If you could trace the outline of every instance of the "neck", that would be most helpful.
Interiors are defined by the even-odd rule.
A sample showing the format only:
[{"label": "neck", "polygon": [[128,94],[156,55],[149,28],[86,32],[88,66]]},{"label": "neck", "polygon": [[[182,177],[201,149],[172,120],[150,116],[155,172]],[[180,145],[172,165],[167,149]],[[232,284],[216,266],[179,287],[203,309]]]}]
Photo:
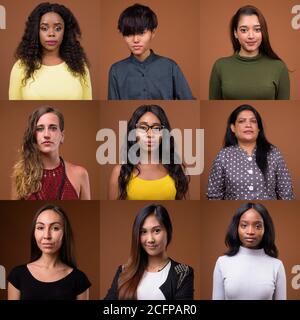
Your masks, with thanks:
[{"label": "neck", "polygon": [[41,156],[44,170],[45,169],[46,169],[50,170],[55,168],[59,166],[60,162],[59,154],[57,153],[55,154],[42,154]]},{"label": "neck", "polygon": [[38,265],[39,265],[44,268],[48,269],[57,267],[62,263],[57,253],[55,254],[47,254],[43,253],[41,257],[36,261]]},{"label": "neck", "polygon": [[147,270],[151,272],[152,271],[154,272],[159,271],[163,268],[165,267],[169,260],[169,258],[167,254],[167,252],[164,252],[159,255],[155,256],[149,256],[148,254],[148,259]]},{"label": "neck", "polygon": [[259,53],[259,51],[258,50],[251,52],[246,51],[242,49],[239,51],[239,55],[242,57],[254,57],[258,55]]},{"label": "neck", "polygon": [[52,51],[44,51],[43,54],[42,60],[42,64],[49,66],[57,65],[63,62],[59,54],[59,48],[58,50]]},{"label": "neck", "polygon": [[159,153],[159,149],[150,151],[145,151],[147,150],[140,149],[140,163],[144,164],[153,165],[158,165],[160,164]]},{"label": "neck", "polygon": [[253,151],[256,146],[256,142],[240,142],[239,140],[238,144],[248,155],[252,155]]},{"label": "neck", "polygon": [[134,55],[136,59],[140,61],[141,62],[143,62],[146,58],[150,56],[151,51],[148,49],[148,50],[143,53],[144,54],[138,55]]}]

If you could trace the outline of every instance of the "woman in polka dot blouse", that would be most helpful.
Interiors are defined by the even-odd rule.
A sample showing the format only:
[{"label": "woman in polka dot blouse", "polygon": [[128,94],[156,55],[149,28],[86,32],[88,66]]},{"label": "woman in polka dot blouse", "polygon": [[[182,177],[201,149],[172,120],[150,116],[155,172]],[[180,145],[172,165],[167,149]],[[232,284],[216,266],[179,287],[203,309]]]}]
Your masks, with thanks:
[{"label": "woman in polka dot blouse", "polygon": [[217,156],[213,164],[209,177],[207,193],[208,200],[270,200],[274,199],[291,200],[295,198],[291,179],[286,165],[280,151],[267,140],[265,136],[261,118],[256,109],[249,105],[241,105],[232,112],[228,120],[224,143],[224,147]]}]

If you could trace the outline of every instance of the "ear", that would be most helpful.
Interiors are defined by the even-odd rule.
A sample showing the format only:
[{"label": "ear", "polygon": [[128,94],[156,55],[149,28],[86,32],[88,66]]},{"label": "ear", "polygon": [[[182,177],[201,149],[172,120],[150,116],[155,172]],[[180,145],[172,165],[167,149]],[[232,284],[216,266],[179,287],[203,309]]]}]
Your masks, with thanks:
[{"label": "ear", "polygon": [[236,39],[238,39],[238,35],[235,29],[234,31],[234,35]]},{"label": "ear", "polygon": [[60,143],[63,144],[64,140],[64,131],[62,131],[62,137]]},{"label": "ear", "polygon": [[232,123],[230,127],[232,132],[235,133],[235,128],[233,124]]},{"label": "ear", "polygon": [[153,39],[155,37],[156,33],[156,29],[153,29],[151,33],[151,39]]}]

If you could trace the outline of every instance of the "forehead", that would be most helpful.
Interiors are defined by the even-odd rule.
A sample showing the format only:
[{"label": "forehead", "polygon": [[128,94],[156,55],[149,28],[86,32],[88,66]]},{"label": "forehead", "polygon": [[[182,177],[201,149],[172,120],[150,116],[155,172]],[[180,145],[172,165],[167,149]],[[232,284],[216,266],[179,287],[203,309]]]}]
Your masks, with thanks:
[{"label": "forehead", "polygon": [[58,14],[54,12],[49,12],[45,14],[41,17],[40,23],[51,24],[49,23],[58,24],[64,24],[64,21],[62,17]]},{"label": "forehead", "polygon": [[142,224],[142,228],[148,229],[153,227],[154,226],[161,225],[160,221],[157,218],[154,214],[151,214],[151,215],[147,217],[144,221],[143,226]]},{"label": "forehead", "polygon": [[259,221],[263,222],[263,219],[259,212],[258,212],[254,209],[252,208],[244,212],[240,218],[241,221],[255,222]]},{"label": "forehead", "polygon": [[256,118],[254,113],[252,111],[248,110],[243,110],[245,111],[240,112],[237,117],[237,119],[242,118],[254,118],[252,117]]},{"label": "forehead", "polygon": [[238,26],[238,27],[243,26],[249,26],[260,25],[259,20],[257,16],[258,15],[241,15],[239,19]]},{"label": "forehead", "polygon": [[62,223],[63,222],[61,217],[58,213],[53,210],[49,209],[50,210],[46,210],[41,213],[40,214],[37,219],[36,223],[41,223],[50,224],[56,222]]},{"label": "forehead", "polygon": [[50,124],[54,124],[59,125],[59,121],[58,116],[54,113],[50,112],[45,114],[40,117],[37,123],[37,126],[40,125]]},{"label": "forehead", "polygon": [[151,112],[147,112],[139,118],[138,122],[145,122],[149,124],[155,123],[159,123],[159,124],[161,123],[159,119],[156,115]]}]

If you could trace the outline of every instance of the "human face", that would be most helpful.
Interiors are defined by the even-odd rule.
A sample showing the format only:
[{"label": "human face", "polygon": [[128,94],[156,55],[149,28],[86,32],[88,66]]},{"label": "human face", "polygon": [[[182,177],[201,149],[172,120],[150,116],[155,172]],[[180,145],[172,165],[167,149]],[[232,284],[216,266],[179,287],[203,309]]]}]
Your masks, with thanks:
[{"label": "human face", "polygon": [[262,40],[262,36],[261,27],[257,15],[242,15],[239,20],[237,28],[234,32],[235,37],[237,38],[241,46],[239,54],[247,57],[256,56],[259,52],[259,48],[261,44]]},{"label": "human face", "polygon": [[63,40],[64,32],[64,21],[60,15],[54,12],[48,12],[41,17],[40,24],[40,29],[39,33],[41,46],[43,46],[44,52],[59,52],[59,48]]},{"label": "human face", "polygon": [[231,129],[232,131],[235,135],[239,143],[255,143],[257,139],[259,131],[257,121],[255,116],[253,112],[249,110],[244,110],[238,114],[235,124],[231,124]]},{"label": "human face", "polygon": [[140,238],[141,244],[144,249],[149,256],[158,256],[162,255],[166,252],[167,242],[167,232],[164,226],[159,221],[154,214],[147,216],[144,222],[140,231]]},{"label": "human face", "polygon": [[37,123],[36,128],[36,138],[38,149],[43,153],[58,152],[60,144],[63,142],[64,137],[64,133],[60,129],[59,124],[59,120],[56,114],[50,112],[45,114],[40,117]]},{"label": "human face", "polygon": [[[136,125],[136,131],[137,139],[139,143],[142,150],[145,151],[149,152],[151,151],[158,150],[161,141],[162,133],[161,127],[161,123],[159,119],[156,115],[151,112],[146,112],[138,121]],[[152,128],[153,129],[149,128],[146,126],[152,126]]]},{"label": "human face", "polygon": [[261,243],[264,233],[264,222],[261,216],[255,209],[252,208],[248,210],[241,216],[239,224],[238,229],[239,238],[241,242],[243,247],[249,248],[251,249],[255,249],[259,248],[259,244]]},{"label": "human face", "polygon": [[126,36],[124,36],[125,41],[128,47],[131,52],[138,60],[142,61],[146,59],[150,54],[150,50],[151,42],[155,35],[155,30],[151,31],[146,29],[143,33]]},{"label": "human face", "polygon": [[51,254],[56,254],[60,250],[62,243],[64,232],[64,224],[62,219],[59,214],[52,210],[44,210],[38,217],[36,222],[34,234],[38,248],[44,253]]}]

